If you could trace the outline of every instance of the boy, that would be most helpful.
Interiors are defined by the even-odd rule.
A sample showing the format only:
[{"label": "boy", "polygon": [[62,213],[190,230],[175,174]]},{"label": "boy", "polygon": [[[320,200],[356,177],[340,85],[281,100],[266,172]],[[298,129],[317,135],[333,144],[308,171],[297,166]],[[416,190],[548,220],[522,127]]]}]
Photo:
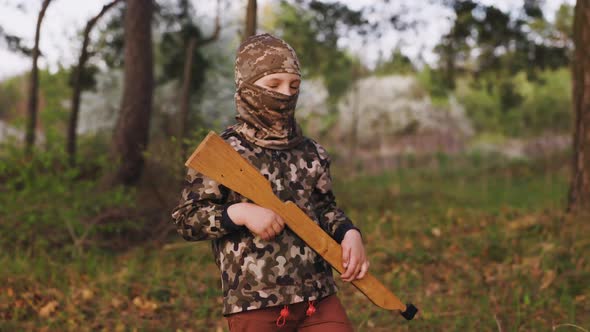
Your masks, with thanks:
[{"label": "boy", "polygon": [[[330,265],[286,226],[283,219],[272,211],[257,205],[239,194],[193,170],[189,170],[179,206],[174,209],[172,216],[179,232],[186,240],[211,240],[216,262],[220,268],[224,301],[223,311],[231,331],[295,331],[353,331],[343,308],[335,294],[337,290]],[[369,267],[359,231],[336,204],[331,188],[330,159],[325,149],[315,141],[304,136],[294,116],[301,78],[299,62],[294,50],[284,41],[268,34],[249,37],[238,48],[235,66],[237,123],[227,128],[220,136],[263,174],[271,184],[274,193],[283,201],[292,200],[341,245],[345,271],[341,276],[342,280],[349,281],[362,278]]]}]

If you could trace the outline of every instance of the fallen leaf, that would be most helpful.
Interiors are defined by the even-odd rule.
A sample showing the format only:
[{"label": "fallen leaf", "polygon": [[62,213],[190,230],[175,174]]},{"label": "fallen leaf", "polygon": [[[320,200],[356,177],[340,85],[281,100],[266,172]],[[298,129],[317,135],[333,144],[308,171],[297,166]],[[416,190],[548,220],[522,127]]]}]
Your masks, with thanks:
[{"label": "fallen leaf", "polygon": [[147,311],[153,311],[157,309],[158,307],[157,303],[154,302],[149,300],[145,300],[138,296],[133,299],[133,304],[139,308],[139,309]]},{"label": "fallen leaf", "polygon": [[403,249],[409,250],[413,248],[413,244],[410,240],[406,240],[403,247],[405,248]]},{"label": "fallen leaf", "polygon": [[94,294],[92,291],[92,290],[86,288],[81,290],[81,296],[84,301],[87,301],[93,298]]},{"label": "fallen leaf", "polygon": [[545,289],[550,286],[553,281],[555,280],[556,276],[556,272],[553,270],[549,270],[545,272],[540,289],[542,290]]},{"label": "fallen leaf", "polygon": [[115,328],[115,332],[124,332],[126,329],[125,325],[123,323],[119,322],[118,322]]},{"label": "fallen leaf", "polygon": [[451,219],[453,216],[454,212],[452,208],[448,208],[447,212],[446,213],[446,217],[447,219]]},{"label": "fallen leaf", "polygon": [[51,296],[51,298],[53,298],[59,301],[61,299],[63,299],[64,295],[61,291],[55,288],[50,288],[45,291],[46,294]]},{"label": "fallen leaf", "polygon": [[14,305],[16,308],[20,308],[24,307],[24,301],[20,299],[16,299],[14,303]]},{"label": "fallen leaf", "polygon": [[57,301],[50,301],[42,307],[39,311],[39,316],[45,318],[50,316],[55,311],[58,306],[59,305]]},{"label": "fallen leaf", "polygon": [[441,232],[440,228],[436,227],[431,230],[432,234],[436,237],[440,237],[441,236]]},{"label": "fallen leaf", "polygon": [[555,248],[555,244],[551,243],[542,243],[541,245],[543,252],[546,252],[551,251]]},{"label": "fallen leaf", "polygon": [[541,262],[541,258],[537,256],[532,256],[534,257],[526,257],[522,258],[522,264],[521,262],[522,267],[526,268],[527,269],[539,269],[540,267]]},{"label": "fallen leaf", "polygon": [[524,217],[513,221],[508,224],[508,228],[512,230],[516,230],[523,229],[536,225],[538,222],[537,217],[533,215],[528,215]]},{"label": "fallen leaf", "polygon": [[115,297],[111,299],[111,305],[116,309],[118,309],[123,303],[124,302],[119,299]]},{"label": "fallen leaf", "polygon": [[433,283],[435,282],[428,284],[425,291],[426,295],[426,296],[430,296],[439,291],[440,289],[440,284],[438,283]]},{"label": "fallen leaf", "polygon": [[139,297],[135,297],[132,301],[133,304],[139,307],[143,305],[143,300]]}]

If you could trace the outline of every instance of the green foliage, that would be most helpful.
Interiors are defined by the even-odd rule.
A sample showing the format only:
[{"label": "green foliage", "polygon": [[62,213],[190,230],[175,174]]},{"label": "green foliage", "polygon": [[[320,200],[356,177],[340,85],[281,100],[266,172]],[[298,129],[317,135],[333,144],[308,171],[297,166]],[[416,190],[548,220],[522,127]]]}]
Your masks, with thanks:
[{"label": "green foliage", "polygon": [[445,76],[445,82],[449,88],[454,89],[456,81],[460,75],[470,75],[474,77],[490,75],[496,78],[510,72],[526,71],[529,76],[534,77],[537,70],[555,69],[569,64],[569,48],[571,44],[569,35],[563,31],[569,31],[567,25],[572,23],[566,7],[560,8],[557,13],[555,23],[548,22],[544,17],[537,1],[525,1],[520,15],[512,15],[493,6],[473,1],[450,1],[449,3],[456,15],[455,21],[449,32],[441,38],[441,42],[435,49],[439,56],[439,67]]},{"label": "green foliage", "polygon": [[96,58],[100,59],[110,68],[122,68],[124,60],[124,55],[123,51],[124,47],[124,19],[126,8],[126,6],[118,6],[113,8],[106,18],[104,20],[106,22],[102,28],[98,31],[99,36],[96,44],[97,56]]},{"label": "green foliage", "polygon": [[557,31],[558,31],[569,39],[573,41],[573,27],[574,11],[574,7],[566,3],[561,4],[556,13],[555,22],[555,27]]},{"label": "green foliage", "polygon": [[45,143],[49,149],[57,149],[65,144],[65,134],[70,114],[70,102],[72,91],[70,84],[70,72],[63,67],[53,74],[47,70],[43,70],[39,72],[39,79],[40,95],[41,101],[39,111],[39,122],[43,125],[46,142]]},{"label": "green foliage", "polygon": [[202,39],[200,29],[195,25],[190,24],[182,27],[177,31],[167,31],[162,35],[162,39],[159,45],[159,61],[162,67],[160,81],[165,82],[169,80],[175,80],[182,81],[184,74],[184,67],[186,60],[186,53],[190,39],[195,38],[197,45],[192,55],[191,82],[191,90],[198,91],[204,82],[205,74],[208,64],[199,49],[198,42]]},{"label": "green foliage", "polygon": [[[45,139],[44,143],[45,147],[52,150],[57,149],[65,144],[65,134],[70,113],[70,102],[72,91],[70,85],[70,71],[60,66],[56,72],[52,72],[48,70],[39,70],[39,84],[38,123],[42,128]],[[23,74],[0,82],[0,119],[8,121],[11,126],[24,130],[26,115],[25,108],[28,95],[25,91],[29,84],[27,74]]]},{"label": "green foliage", "polygon": [[23,77],[14,77],[0,83],[0,119],[5,119],[14,115],[16,111],[17,104],[23,97],[21,91],[21,87],[23,83]]},{"label": "green foliage", "polygon": [[428,66],[424,66],[422,70],[417,73],[417,80],[421,86],[427,91],[435,105],[446,105],[448,101],[448,88],[445,82],[445,80],[441,71],[432,68]]},{"label": "green foliage", "polygon": [[[177,137],[172,136],[163,140],[161,139],[152,141],[144,155],[148,163],[156,164],[175,175],[183,175],[179,178],[175,176],[173,181],[182,182],[186,173],[186,167],[184,163],[190,154],[199,144],[212,129],[204,127],[199,127],[189,131],[184,139],[180,143]],[[165,174],[157,174],[160,178],[165,179]]]},{"label": "green foliage", "polygon": [[123,220],[115,224],[102,223],[94,224],[92,218],[111,208],[121,208],[132,205],[134,193],[119,187],[109,190],[99,190],[99,182],[104,170],[107,170],[111,162],[106,157],[107,153],[101,154],[94,150],[88,157],[89,152],[83,145],[80,150],[82,162],[75,168],[69,167],[65,150],[55,147],[50,150],[35,149],[32,160],[25,157],[20,146],[9,142],[3,144],[0,148],[4,151],[0,165],[0,233],[0,249],[5,252],[12,252],[24,248],[31,253],[38,253],[44,251],[64,251],[79,250],[98,235],[114,234],[136,228],[134,224]]},{"label": "green foliage", "polygon": [[570,72],[566,67],[558,70],[548,70],[539,72],[535,80],[528,80],[526,74],[522,72],[514,76],[492,81],[461,81],[457,90],[458,99],[464,106],[477,131],[482,132],[494,132],[509,136],[523,137],[537,135],[547,131],[563,133],[571,130],[571,107]]},{"label": "green foliage", "polygon": [[555,22],[546,21],[537,1],[525,1],[521,14],[517,16],[511,16],[495,7],[472,1],[450,1],[457,18],[450,31],[442,39],[436,50],[439,55],[439,69],[426,71],[419,74],[419,79],[430,93],[435,104],[440,102],[448,92],[454,90],[478,132],[494,133],[506,136],[526,137],[548,132],[566,133],[571,127],[571,86],[568,67],[571,23],[571,7],[563,6],[557,11]]},{"label": "green foliage", "polygon": [[524,99],[521,105],[522,112],[524,116],[524,125],[534,131],[548,130],[560,132],[568,132],[572,129],[571,94],[571,74],[569,68],[564,68],[553,71],[548,70],[540,73],[538,78],[538,82],[525,81],[523,76],[520,76],[519,92],[522,93]]},{"label": "green foliage", "polygon": [[[97,83],[96,76],[100,70],[97,65],[86,63],[82,70],[80,80],[81,91],[91,90],[95,88]],[[77,64],[72,66],[71,70],[71,74],[68,81],[69,86],[73,89],[75,84],[75,81],[78,69]]]},{"label": "green foliage", "polygon": [[159,17],[162,25],[166,27],[162,33],[158,48],[158,54],[157,61],[161,68],[161,73],[158,81],[165,82],[171,80],[183,80],[184,72],[184,67],[186,60],[186,52],[191,38],[196,39],[196,46],[192,55],[191,82],[191,91],[198,91],[204,82],[206,69],[209,65],[203,56],[199,47],[199,43],[203,38],[201,30],[195,22],[194,15],[194,10],[189,1],[183,0],[179,0],[177,4],[173,3],[168,4],[159,8]]},{"label": "green foliage", "polygon": [[32,49],[24,45],[22,37],[8,33],[4,29],[1,25],[0,27],[0,46],[4,47],[13,52],[17,52],[27,56],[30,56],[32,53]]},{"label": "green foliage", "polygon": [[502,131],[502,126],[505,125],[498,117],[501,112],[501,107],[498,96],[494,93],[490,93],[482,89],[472,89],[468,88],[463,94],[460,87],[458,91],[460,101],[467,111],[468,115],[473,122],[474,126],[477,131],[490,131],[495,132]]},{"label": "green foliage", "polygon": [[364,75],[367,71],[361,64],[359,60],[338,47],[339,29],[343,26],[361,26],[365,24],[360,12],[351,10],[344,5],[338,3],[330,4],[312,1],[309,7],[293,5],[286,1],[281,1],[274,24],[272,28],[277,30],[283,39],[287,41],[296,51],[302,66],[303,76],[308,77],[322,77],[329,94],[329,102],[335,104],[348,90],[354,81]]},{"label": "green foliage", "polygon": [[395,49],[387,60],[383,62],[379,61],[373,73],[378,76],[384,76],[388,75],[397,74],[406,75],[415,73],[416,71],[411,61],[407,56],[402,53],[400,49]]}]

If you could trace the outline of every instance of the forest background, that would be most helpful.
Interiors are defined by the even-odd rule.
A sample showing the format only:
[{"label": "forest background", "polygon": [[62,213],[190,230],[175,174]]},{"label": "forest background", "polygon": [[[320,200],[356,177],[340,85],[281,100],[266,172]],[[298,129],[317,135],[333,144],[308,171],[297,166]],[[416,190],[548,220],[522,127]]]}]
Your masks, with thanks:
[{"label": "forest background", "polygon": [[[587,331],[590,327],[590,240],[590,1],[461,1],[457,0],[387,1],[246,0],[242,1],[132,0],[96,1],[96,10],[52,44],[44,33],[65,23],[67,0],[0,1],[0,47],[3,60],[0,69],[0,330],[131,330],[227,331],[222,315],[219,273],[207,243],[184,242],[177,234],[169,214],[179,200],[186,172],[184,161],[210,129],[219,132],[235,121],[233,63],[237,46],[246,36],[267,31],[284,39],[295,48],[302,64],[303,80],[296,115],[306,134],[329,148],[337,203],[363,231],[373,273],[403,300],[414,302],[421,310],[415,320],[407,323],[398,315],[372,306],[353,286],[341,283],[341,299],[358,331],[540,330]],[[27,33],[16,25],[14,17],[22,17]]]}]

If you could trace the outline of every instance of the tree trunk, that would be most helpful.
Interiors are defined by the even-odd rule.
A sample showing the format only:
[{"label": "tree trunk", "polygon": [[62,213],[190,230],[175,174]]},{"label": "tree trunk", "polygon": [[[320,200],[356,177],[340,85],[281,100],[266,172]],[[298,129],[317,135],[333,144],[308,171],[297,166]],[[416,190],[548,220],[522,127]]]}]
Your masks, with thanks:
[{"label": "tree trunk", "polygon": [[573,82],[573,108],[575,114],[572,179],[569,194],[568,211],[576,213],[590,214],[590,0],[578,0],[575,8],[574,21],[574,39],[575,47],[572,76]]},{"label": "tree trunk", "polygon": [[244,33],[243,40],[244,40],[249,37],[256,34],[257,18],[257,1],[255,0],[248,0],[248,2],[246,16],[245,32]]},{"label": "tree trunk", "polygon": [[36,28],[35,40],[34,47],[32,51],[32,67],[30,77],[28,109],[28,122],[26,134],[26,140],[25,151],[28,156],[31,156],[33,147],[35,143],[37,122],[38,104],[38,66],[37,62],[40,53],[39,48],[40,32],[43,19],[51,0],[44,0],[40,11],[38,17]]},{"label": "tree trunk", "polygon": [[354,92],[352,95],[355,97],[351,100],[352,103],[350,136],[349,155],[350,160],[356,172],[356,167],[357,163],[356,158],[358,147],[358,133],[360,110],[359,111],[360,104],[360,82],[356,76],[353,88]]},{"label": "tree trunk", "polygon": [[111,148],[111,153],[115,161],[119,163],[118,168],[108,181],[110,185],[122,184],[127,185],[133,185],[139,180],[144,163],[143,153],[147,148],[149,137],[149,131],[152,107],[153,83],[153,48],[151,36],[151,24],[153,9],[153,0],[127,0],[127,7],[124,22],[124,83],[123,94],[120,112],[116,125]]},{"label": "tree trunk", "polygon": [[186,151],[187,147],[184,141],[184,139],[188,130],[188,119],[190,99],[190,83],[192,80],[193,55],[196,49],[214,41],[218,38],[221,30],[220,19],[220,0],[217,0],[217,13],[214,31],[210,37],[198,41],[196,38],[190,38],[185,51],[185,63],[184,63],[182,87],[180,98],[179,109],[180,114],[178,128],[178,139],[180,144],[182,156],[186,156]]},{"label": "tree trunk", "polygon": [[448,88],[452,90],[454,90],[456,86],[455,81],[455,62],[456,54],[453,41],[451,41],[449,46],[447,46],[446,63],[446,83]]},{"label": "tree trunk", "polygon": [[179,130],[178,137],[181,149],[181,155],[186,156],[186,146],[184,139],[186,135],[189,110],[190,94],[190,83],[192,79],[193,56],[197,41],[194,37],[190,39],[185,52],[185,61],[183,73],[183,80],[182,85],[180,105]]},{"label": "tree trunk", "polygon": [[76,135],[82,88],[82,74],[85,65],[88,59],[88,52],[87,48],[89,43],[90,36],[89,36],[92,29],[98,20],[111,8],[121,0],[113,0],[110,4],[104,5],[100,13],[89,21],[86,26],[84,32],[83,42],[77,66],[75,72],[73,91],[71,106],[71,111],[68,129],[67,146],[67,151],[69,158],[70,165],[74,166],[76,162]]}]

